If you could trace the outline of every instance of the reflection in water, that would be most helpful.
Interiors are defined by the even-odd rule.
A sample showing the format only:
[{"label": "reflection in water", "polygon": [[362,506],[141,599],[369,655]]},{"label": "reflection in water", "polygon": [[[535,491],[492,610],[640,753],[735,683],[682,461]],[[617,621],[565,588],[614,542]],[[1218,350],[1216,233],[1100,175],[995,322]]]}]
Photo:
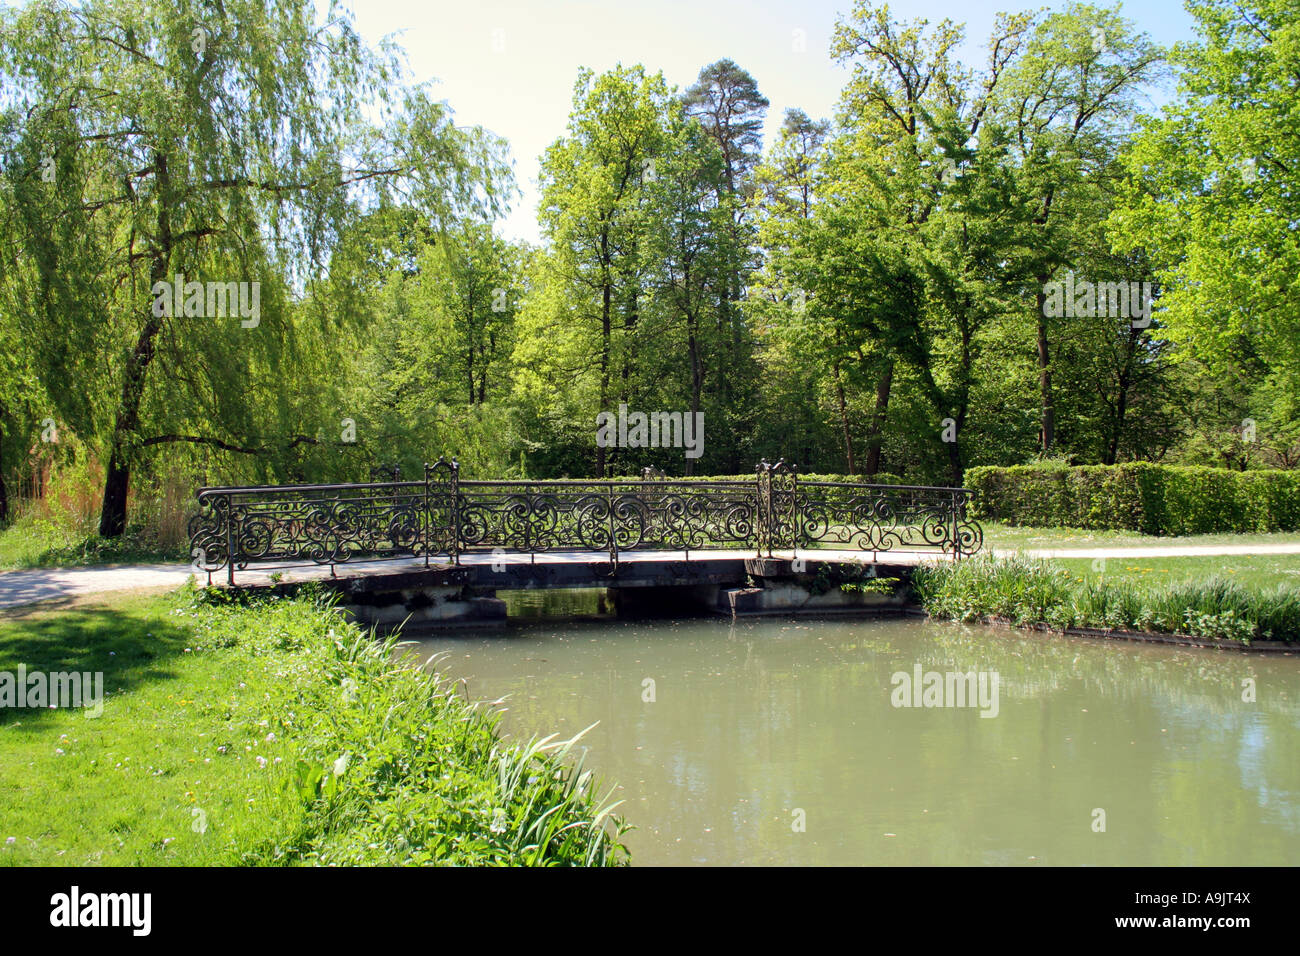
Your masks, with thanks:
[{"label": "reflection in water", "polygon": [[[910,620],[804,621],[750,619],[562,624],[539,622],[499,632],[420,640],[420,653],[448,652],[440,667],[452,677],[467,679],[471,696],[488,700],[509,694],[503,728],[514,736],[576,731],[599,720],[588,736],[588,766],[621,789],[634,863],[791,864],[1295,865],[1300,853],[1300,659],[1082,640]],[[981,718],[979,708],[897,708],[891,705],[891,674],[927,670],[997,672],[1001,704],[995,719]],[[1258,702],[1242,702],[1243,679],[1255,678]],[[1106,833],[1092,831],[1096,808],[1105,810]],[[795,832],[796,810],[806,814],[806,831]]]},{"label": "reflection in water", "polygon": [[560,589],[539,588],[535,589],[499,590],[496,595],[506,603],[509,619],[563,618],[596,618],[613,616],[613,607],[607,589],[601,588]]}]

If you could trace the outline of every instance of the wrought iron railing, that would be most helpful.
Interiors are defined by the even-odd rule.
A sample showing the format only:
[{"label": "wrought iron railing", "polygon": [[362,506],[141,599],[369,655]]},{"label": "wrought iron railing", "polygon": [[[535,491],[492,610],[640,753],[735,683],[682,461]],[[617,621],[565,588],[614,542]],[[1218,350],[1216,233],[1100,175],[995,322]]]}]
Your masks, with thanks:
[{"label": "wrought iron railing", "polygon": [[643,477],[590,480],[460,480],[457,462],[441,460],[426,466],[423,481],[385,481],[351,484],[207,488],[198,491],[199,511],[189,523],[194,568],[211,573],[224,568],[232,585],[235,571],[254,565],[266,569],[312,563],[333,566],[357,560],[445,557],[455,565],[465,552],[543,553],[561,551],[604,552],[616,568],[621,552],[636,551],[753,550],[760,556],[788,550],[837,548],[871,552],[934,551],[960,558],[980,549],[983,530],[967,513],[971,491],[956,488],[801,481],[795,468],[783,462],[760,462],[754,480],[699,480]]}]

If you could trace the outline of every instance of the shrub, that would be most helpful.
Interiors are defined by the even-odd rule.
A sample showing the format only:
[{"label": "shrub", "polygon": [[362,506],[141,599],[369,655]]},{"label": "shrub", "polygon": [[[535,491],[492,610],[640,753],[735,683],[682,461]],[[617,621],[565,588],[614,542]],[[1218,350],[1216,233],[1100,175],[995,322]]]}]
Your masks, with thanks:
[{"label": "shrub", "polygon": [[1225,532],[1253,533],[1300,530],[1300,472],[1275,470],[1240,472],[1197,466],[1171,466],[1148,463],[1069,467],[1056,462],[1008,467],[978,467],[967,470],[964,483],[976,492],[973,516],[1014,525],[1136,531],[1156,536]]}]

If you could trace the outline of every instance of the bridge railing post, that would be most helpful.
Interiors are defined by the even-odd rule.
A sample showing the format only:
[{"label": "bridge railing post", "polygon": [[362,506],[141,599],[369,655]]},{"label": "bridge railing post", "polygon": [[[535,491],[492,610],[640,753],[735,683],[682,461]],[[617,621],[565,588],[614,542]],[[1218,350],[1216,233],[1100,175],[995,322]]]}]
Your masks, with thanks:
[{"label": "bridge railing post", "polygon": [[459,471],[458,460],[454,457],[451,462],[450,481],[450,501],[451,517],[450,546],[453,565],[460,566],[460,535],[461,531],[460,520]]},{"label": "bridge railing post", "polygon": [[797,466],[793,464],[785,465],[790,475],[790,485],[789,489],[790,501],[789,513],[792,556],[796,553],[800,539],[800,530],[802,523],[800,519],[801,514],[799,498],[798,475]]},{"label": "bridge railing post", "polygon": [[607,504],[609,515],[609,544],[610,560],[612,568],[617,569],[619,559],[617,537],[617,522],[615,508],[614,486],[611,480],[607,485]]},{"label": "bridge railing post", "polygon": [[[446,538],[446,550],[454,565],[459,565],[460,540],[458,462],[454,457],[449,463],[441,456],[436,463],[425,463],[424,510],[426,566],[434,544],[435,531],[441,532]],[[443,517],[443,523],[435,526],[435,509]],[[436,496],[432,486],[435,479],[440,483]],[[446,472],[446,479],[437,477]]]},{"label": "bridge railing post", "polygon": [[959,527],[959,495],[956,491],[951,494],[950,511],[950,529],[953,549],[954,561],[960,561],[962,557]]},{"label": "bridge railing post", "polygon": [[[535,553],[532,546],[534,518],[540,493],[530,489],[528,485],[524,485],[522,493],[525,507],[525,512],[523,526],[523,550],[530,555],[530,563],[535,563]],[[503,545],[509,540],[504,534],[502,540]]]},{"label": "bridge railing post", "polygon": [[228,586],[234,587],[234,574],[235,560],[233,524],[234,524],[234,495],[227,497],[226,522]]},{"label": "bridge railing post", "polygon": [[[765,459],[757,465],[758,505],[757,525],[759,536],[759,554],[761,558],[765,540],[768,558],[774,557],[773,547],[786,542],[780,538],[782,516],[788,517],[790,538],[788,544],[792,551],[797,550],[801,523],[799,506],[797,466],[782,459],[772,464]],[[789,476],[789,481],[782,487],[776,486],[776,478],[782,475]],[[788,494],[788,507],[784,507],[780,497]]]}]

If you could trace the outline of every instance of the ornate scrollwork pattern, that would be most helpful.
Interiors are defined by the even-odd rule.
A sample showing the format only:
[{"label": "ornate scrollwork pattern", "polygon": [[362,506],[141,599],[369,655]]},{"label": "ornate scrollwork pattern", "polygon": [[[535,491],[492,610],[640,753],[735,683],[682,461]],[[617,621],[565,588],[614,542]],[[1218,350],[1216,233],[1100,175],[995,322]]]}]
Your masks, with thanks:
[{"label": "ornate scrollwork pattern", "polygon": [[930,550],[962,557],[982,547],[982,528],[967,515],[970,492],[962,489],[803,481],[791,465],[760,463],[755,481],[721,480],[460,481],[456,463],[441,461],[426,467],[425,480],[351,484],[202,489],[189,529],[194,567],[209,571],[291,563],[341,564],[349,561],[411,556],[449,555],[455,561],[462,552],[500,549],[509,552],[602,551],[616,564],[619,552],[639,550],[683,551],[731,549],[773,553],[773,549],[847,548],[865,551]]},{"label": "ornate scrollwork pattern", "polygon": [[874,486],[826,482],[801,482],[798,508],[800,547],[847,547],[867,551],[935,551],[962,556],[974,553],[982,544],[982,530],[977,522],[967,517],[967,504],[970,493],[964,489],[878,485]]}]

